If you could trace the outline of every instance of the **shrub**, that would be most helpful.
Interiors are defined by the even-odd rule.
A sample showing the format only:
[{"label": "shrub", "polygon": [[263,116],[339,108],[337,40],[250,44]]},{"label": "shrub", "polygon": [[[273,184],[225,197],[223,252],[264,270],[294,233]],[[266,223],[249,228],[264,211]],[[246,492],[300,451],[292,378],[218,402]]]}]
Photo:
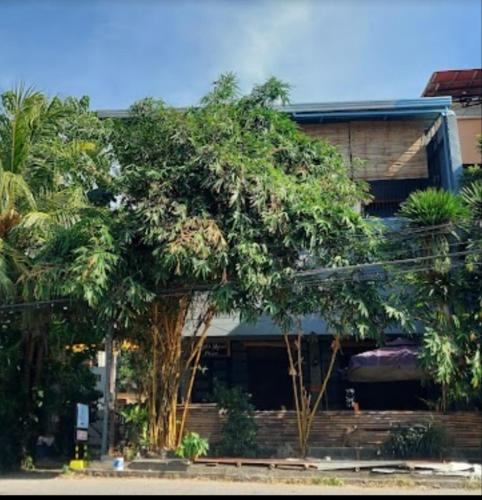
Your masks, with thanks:
[{"label": "shrub", "polygon": [[176,450],[176,455],[180,457],[189,459],[189,460],[193,461],[200,456],[206,456],[209,449],[209,445],[208,440],[203,438],[197,433],[193,432],[189,432],[184,436],[180,445]]},{"label": "shrub", "polygon": [[134,454],[141,449],[147,449],[149,444],[148,435],[148,411],[146,406],[138,403],[126,405],[121,411],[120,414],[124,421],[126,438],[130,448],[134,449]]},{"label": "shrub", "polygon": [[446,449],[448,440],[446,432],[444,428],[432,422],[427,423],[419,423],[408,426],[399,426],[390,432],[389,440],[384,444],[383,450],[387,454],[399,458],[440,458]]},{"label": "shrub", "polygon": [[256,441],[257,435],[257,427],[254,421],[254,407],[249,401],[250,395],[244,392],[240,387],[236,387],[229,389],[222,385],[216,382],[214,392],[215,400],[220,408],[226,411],[227,415],[227,420],[221,431],[221,440],[215,450],[217,455],[244,457],[252,457],[257,455],[259,451]]}]

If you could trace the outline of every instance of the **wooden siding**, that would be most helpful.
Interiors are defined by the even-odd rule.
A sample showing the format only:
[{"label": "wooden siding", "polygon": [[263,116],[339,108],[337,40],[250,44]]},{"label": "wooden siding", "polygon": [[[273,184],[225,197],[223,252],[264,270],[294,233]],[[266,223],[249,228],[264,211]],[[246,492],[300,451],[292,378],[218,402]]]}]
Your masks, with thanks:
[{"label": "wooden siding", "polygon": [[[319,447],[366,446],[378,446],[388,438],[388,429],[399,424],[407,424],[432,421],[439,423],[447,430],[453,448],[480,448],[482,444],[482,412],[458,412],[442,413],[422,411],[362,411],[358,416],[351,411],[325,411],[318,414],[314,421],[310,446]],[[288,443],[295,448],[298,442],[297,433],[296,415],[294,411],[256,411],[255,420],[258,427],[258,441],[261,446],[273,449]],[[193,405],[188,416],[187,429],[198,433],[214,444],[219,441],[221,428],[226,418],[225,414],[221,413],[215,405]]]},{"label": "wooden siding", "polygon": [[348,166],[352,167],[354,157],[362,160],[366,163],[359,171],[354,172],[357,177],[367,180],[400,179],[413,178],[426,178],[428,174],[426,151],[425,123],[415,120],[405,120],[401,121],[356,121],[340,123],[314,124],[303,124],[299,126],[310,136],[323,138],[338,147]]}]

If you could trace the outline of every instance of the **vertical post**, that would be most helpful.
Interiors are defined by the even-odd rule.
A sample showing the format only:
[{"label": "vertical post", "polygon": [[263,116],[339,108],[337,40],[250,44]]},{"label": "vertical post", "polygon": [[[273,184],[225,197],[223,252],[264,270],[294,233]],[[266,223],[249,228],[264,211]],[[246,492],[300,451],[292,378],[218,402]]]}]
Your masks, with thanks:
[{"label": "vertical post", "polygon": [[101,455],[103,456],[107,455],[109,442],[108,435],[109,437],[109,417],[111,402],[110,403],[111,395],[111,372],[113,353],[113,339],[112,328],[109,324],[105,339],[105,362],[104,395],[104,409],[102,433]]},{"label": "vertical post", "polygon": [[460,179],[463,170],[461,152],[459,136],[457,122],[457,118],[455,114],[452,110],[447,110],[443,115],[444,151],[446,157],[447,167],[447,174],[449,181],[449,185],[446,187],[452,192],[458,192]]},{"label": "vertical post", "polygon": [[116,412],[117,390],[116,384],[117,376],[117,359],[119,353],[115,352],[116,343],[114,340],[111,345],[111,366],[109,378],[109,417],[110,425],[108,431],[108,453],[113,455],[115,444],[115,416]]},{"label": "vertical post", "polygon": [[315,401],[321,387],[322,383],[321,371],[320,350],[319,345],[318,338],[313,332],[308,338],[309,353],[310,367],[310,389],[312,401]]}]

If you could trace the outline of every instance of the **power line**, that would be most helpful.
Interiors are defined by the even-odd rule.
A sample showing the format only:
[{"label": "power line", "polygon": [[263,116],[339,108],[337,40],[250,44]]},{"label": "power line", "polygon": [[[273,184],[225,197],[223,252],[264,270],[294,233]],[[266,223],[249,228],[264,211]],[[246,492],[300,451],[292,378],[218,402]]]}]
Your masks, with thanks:
[{"label": "power line", "polygon": [[310,276],[315,276],[324,272],[354,271],[376,267],[391,265],[398,265],[432,259],[441,258],[448,258],[480,253],[482,252],[471,250],[464,251],[451,253],[417,257],[406,259],[400,259],[367,263],[344,266],[336,268],[319,268],[307,271],[302,271],[297,273],[297,277]]},{"label": "power line", "polygon": [[47,306],[52,306],[62,304],[67,304],[72,302],[72,299],[64,298],[66,299],[55,299],[40,301],[9,304],[0,305],[0,311],[5,310],[12,310],[28,308],[39,308]]},{"label": "power line", "polygon": [[[450,258],[481,253],[480,251],[468,250],[459,252],[402,259],[389,260],[351,265],[334,268],[333,267],[317,268],[312,270],[296,272],[295,278],[304,277],[308,278],[302,281],[297,283],[307,285],[311,283],[317,284],[323,281],[326,282],[333,276],[341,272],[360,271],[383,266],[395,266],[433,259],[440,258]],[[219,283],[199,285],[193,285],[188,287],[172,288],[165,288],[158,291],[157,295],[162,296],[180,296],[194,292],[207,292],[212,291],[224,284],[235,284],[235,281],[229,281],[225,283]],[[62,304],[72,302],[72,299],[65,299],[61,298],[44,301],[0,305],[0,311],[29,308],[37,308],[49,305]],[[407,232],[406,235],[410,236],[414,234],[430,233],[443,228],[454,227],[452,224],[441,224],[443,225],[421,227]],[[452,242],[448,244],[449,247],[469,243],[477,243],[482,242],[482,239],[469,240]],[[365,275],[364,281],[372,279],[374,275]],[[319,275],[322,273],[329,273],[329,275],[322,279]],[[394,234],[399,234],[401,231],[392,230]],[[398,271],[392,269],[389,274],[393,274]],[[405,272],[415,272],[418,270],[409,270]],[[357,276],[357,281],[361,281],[361,277]]]},{"label": "power line", "polygon": [[[299,283],[300,287],[322,286],[326,283],[342,283],[368,281],[376,281],[382,279],[389,279],[394,276],[401,274],[425,272],[436,270],[435,266],[423,266],[425,267],[420,267],[408,269],[394,270],[389,272],[383,271],[376,274],[361,276],[357,276],[356,279],[351,276],[335,276],[332,278],[321,280],[315,280]],[[464,262],[453,264],[451,264],[450,269],[453,269],[465,266]]]}]

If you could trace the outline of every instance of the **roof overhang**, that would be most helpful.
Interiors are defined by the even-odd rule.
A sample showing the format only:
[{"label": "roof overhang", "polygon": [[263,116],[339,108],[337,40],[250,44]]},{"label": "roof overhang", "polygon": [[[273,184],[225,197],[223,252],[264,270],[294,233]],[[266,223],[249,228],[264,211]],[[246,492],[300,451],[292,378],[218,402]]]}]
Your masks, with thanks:
[{"label": "roof overhang", "polygon": [[[423,97],[414,99],[367,101],[353,101],[330,103],[306,103],[274,106],[275,109],[288,114],[297,122],[304,123],[315,123],[333,121],[346,121],[350,120],[418,118],[435,120],[439,115],[451,107],[452,97]],[[127,119],[131,114],[128,109],[120,110],[100,110],[96,112],[100,118]]]},{"label": "roof overhang", "polygon": [[[214,317],[206,333],[207,337],[231,339],[235,340],[244,339],[263,339],[269,337],[282,338],[283,333],[281,329],[269,315],[262,315],[255,322],[251,323],[242,322],[238,313],[230,316],[226,315],[221,315]],[[301,322],[300,326],[304,334],[311,334],[317,336],[332,336],[334,332],[320,315],[316,314],[309,314],[300,318]],[[384,333],[388,335],[395,335],[399,336],[403,331],[400,327],[393,325],[385,329]],[[186,327],[183,332],[183,337],[192,337],[192,329]],[[423,332],[422,326],[417,324],[414,334],[418,334]]]},{"label": "roof overhang", "polygon": [[435,97],[433,98],[425,98],[378,101],[363,101],[332,103],[303,104],[280,107],[282,111],[288,112],[297,123],[314,123],[359,120],[417,119],[428,120],[435,120],[452,106],[452,97]]}]

